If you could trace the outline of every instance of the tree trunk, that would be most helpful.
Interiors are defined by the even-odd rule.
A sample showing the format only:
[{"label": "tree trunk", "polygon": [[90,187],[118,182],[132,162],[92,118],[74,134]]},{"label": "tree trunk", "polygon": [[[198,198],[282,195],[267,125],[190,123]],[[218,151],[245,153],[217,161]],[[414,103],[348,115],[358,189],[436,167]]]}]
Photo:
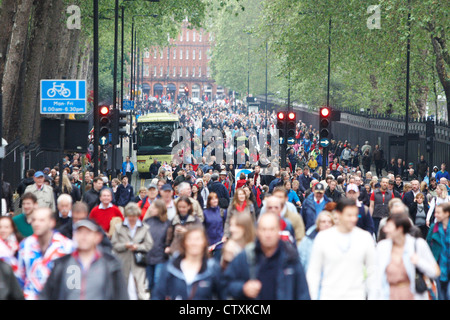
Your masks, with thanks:
[{"label": "tree trunk", "polygon": [[20,131],[22,143],[27,145],[33,141],[35,137],[39,135],[35,127],[35,119],[40,117],[39,107],[40,87],[40,82],[41,78],[43,61],[46,54],[46,44],[49,31],[49,16],[52,0],[42,0],[36,3],[34,18],[34,22],[30,41],[24,92],[23,91],[24,98],[22,107]]},{"label": "tree trunk", "polygon": [[16,0],[3,0],[2,3],[0,15],[0,90],[2,87],[2,83],[6,61],[7,59],[7,53],[13,26],[14,24],[14,17],[16,12],[17,6]]},{"label": "tree trunk", "polygon": [[28,24],[31,12],[33,1],[31,0],[21,0],[18,5],[17,11],[13,28],[11,33],[11,37],[3,79],[3,113],[4,125],[3,129],[5,138],[11,140],[13,136],[10,131],[12,122],[11,118],[15,110],[17,111],[18,106],[14,104],[15,98],[15,90],[19,83],[20,70],[23,59],[23,54],[26,42],[28,28]]}]

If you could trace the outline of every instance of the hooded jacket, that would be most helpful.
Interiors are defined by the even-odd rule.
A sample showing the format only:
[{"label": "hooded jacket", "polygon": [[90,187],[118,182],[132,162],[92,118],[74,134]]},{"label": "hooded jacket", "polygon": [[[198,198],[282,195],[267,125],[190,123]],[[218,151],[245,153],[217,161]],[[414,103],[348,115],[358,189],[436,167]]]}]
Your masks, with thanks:
[{"label": "hooded jacket", "polygon": [[222,290],[220,284],[220,277],[221,273],[219,264],[213,259],[203,258],[202,266],[199,272],[195,277],[193,283],[189,284],[186,283],[185,277],[180,267],[183,256],[179,255],[171,259],[162,269],[159,280],[151,296],[151,300],[212,300],[213,298],[222,299]]},{"label": "hooded jacket", "polygon": [[[308,230],[309,228],[315,224],[316,219],[317,215],[321,212],[316,212],[316,211],[314,203],[314,193],[310,193],[312,194],[308,195],[302,205],[302,215],[305,225],[305,229]],[[326,204],[331,201],[324,193],[324,198],[325,204]]]},{"label": "hooded jacket", "polygon": [[[278,246],[278,250],[280,250],[279,265],[276,278],[276,300],[310,300],[309,292],[305,274],[302,266],[295,246],[280,240]],[[238,300],[248,299],[243,292],[243,287],[246,281],[257,278],[261,266],[266,258],[261,249],[258,239],[256,242],[248,244],[242,252],[236,256],[228,266],[223,275],[223,286],[225,290],[224,294]]]}]

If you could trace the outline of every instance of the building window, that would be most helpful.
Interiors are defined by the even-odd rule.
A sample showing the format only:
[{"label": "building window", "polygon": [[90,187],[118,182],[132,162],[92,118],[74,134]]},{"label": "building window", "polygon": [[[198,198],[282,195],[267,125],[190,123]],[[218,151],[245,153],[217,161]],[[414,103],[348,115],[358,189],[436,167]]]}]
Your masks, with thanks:
[{"label": "building window", "polygon": [[183,59],[183,51],[184,50],[180,49],[179,59],[181,59],[179,60]]},{"label": "building window", "polygon": [[189,58],[189,51],[190,50],[186,49],[186,60],[190,59]]},{"label": "building window", "polygon": [[173,53],[173,58],[175,61],[176,57],[176,50],[177,52],[176,48],[174,48]]},{"label": "building window", "polygon": [[203,68],[199,67],[198,72],[198,77],[201,77],[201,73],[202,69]]},{"label": "building window", "polygon": [[145,58],[149,58],[150,54],[148,50],[146,50],[145,53]]},{"label": "building window", "polygon": [[170,58],[170,48],[167,48],[167,60],[171,59]]},{"label": "building window", "polygon": [[192,59],[195,60],[195,52],[196,52],[194,48],[192,54]]},{"label": "building window", "polygon": [[154,77],[158,76],[157,75],[157,68],[158,67],[154,66]]},{"label": "building window", "polygon": [[176,77],[176,67],[173,67],[173,77]]},{"label": "building window", "polygon": [[200,49],[198,52],[198,59],[201,60],[202,58],[202,52]]},{"label": "building window", "polygon": [[157,57],[157,51],[158,50],[154,49],[154,57],[152,58],[156,59]]},{"label": "building window", "polygon": [[189,41],[189,30],[186,30],[186,41]]},{"label": "building window", "polygon": [[202,33],[204,32],[200,31],[199,34],[199,42],[202,42]]},{"label": "building window", "polygon": [[160,50],[160,59],[163,59],[163,50]]},{"label": "building window", "polygon": [[163,77],[163,68],[161,65],[160,70],[160,77]]},{"label": "building window", "polygon": [[196,40],[196,33],[194,29],[193,31],[193,42],[197,41]]},{"label": "building window", "polygon": [[180,40],[182,43],[183,39],[183,30],[181,30],[180,33]]},{"label": "building window", "polygon": [[144,76],[147,77],[149,76],[149,65],[144,65]]},{"label": "building window", "polygon": [[186,67],[186,77],[189,77],[189,69],[190,68]]},{"label": "building window", "polygon": [[192,76],[193,77],[195,77],[195,67],[193,67]]},{"label": "building window", "polygon": [[184,76],[183,75],[183,69],[180,65],[180,77]]},{"label": "building window", "polygon": [[207,67],[207,76],[209,79],[210,75],[210,67]]},{"label": "building window", "polygon": [[167,70],[166,75],[168,78],[170,75],[170,68],[171,67],[167,66]]}]

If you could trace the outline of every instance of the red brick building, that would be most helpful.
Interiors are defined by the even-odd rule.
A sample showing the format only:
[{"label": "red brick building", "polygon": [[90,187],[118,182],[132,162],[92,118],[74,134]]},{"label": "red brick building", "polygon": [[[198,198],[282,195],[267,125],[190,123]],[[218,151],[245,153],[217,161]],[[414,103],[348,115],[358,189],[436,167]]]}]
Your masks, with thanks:
[{"label": "red brick building", "polygon": [[145,51],[143,59],[144,63],[142,85],[144,96],[160,96],[170,94],[177,102],[177,97],[185,93],[185,87],[189,88],[189,97],[201,99],[206,95],[209,101],[216,98],[216,95],[226,94],[225,88],[217,85],[211,77],[209,65],[211,44],[212,39],[209,33],[204,30],[188,29],[188,23],[185,22],[177,39],[170,39],[170,46],[162,49],[155,47]]}]

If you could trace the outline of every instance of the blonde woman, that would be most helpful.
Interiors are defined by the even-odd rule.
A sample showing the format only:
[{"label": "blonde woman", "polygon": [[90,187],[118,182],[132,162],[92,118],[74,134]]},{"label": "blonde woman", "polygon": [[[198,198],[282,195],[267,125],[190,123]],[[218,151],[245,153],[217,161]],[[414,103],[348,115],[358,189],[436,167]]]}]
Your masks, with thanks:
[{"label": "blonde woman", "polygon": [[315,237],[316,237],[319,232],[326,230],[334,226],[335,222],[334,217],[332,213],[328,211],[322,211],[317,217],[316,224],[308,229],[305,236],[301,241],[297,247],[301,263],[306,274],[308,268],[309,260],[311,253]]},{"label": "blonde woman", "polygon": [[253,218],[254,221],[256,221],[256,214],[254,206],[247,196],[243,188],[238,188],[235,193],[233,198],[227,210],[227,215],[224,228],[224,237],[229,238],[230,236],[230,220],[233,215],[244,213],[250,214]]},{"label": "blonde woman", "polygon": [[436,221],[434,217],[435,208],[439,205],[443,203],[450,202],[450,197],[448,194],[447,187],[443,184],[439,184],[436,189],[436,197],[433,197],[433,198],[430,203],[430,207],[428,211],[426,219],[426,224],[428,228],[432,219],[434,224]]},{"label": "blonde woman", "polygon": [[122,270],[126,280],[128,287],[130,298],[136,300],[136,299],[143,300],[146,298],[145,293],[146,270],[144,266],[136,264],[135,253],[144,253],[144,255],[153,247],[153,240],[148,231],[149,227],[141,222],[139,218],[141,214],[141,210],[136,203],[132,202],[125,206],[124,211],[125,219],[122,224],[115,225],[115,230],[111,240],[114,254],[122,261]]}]

